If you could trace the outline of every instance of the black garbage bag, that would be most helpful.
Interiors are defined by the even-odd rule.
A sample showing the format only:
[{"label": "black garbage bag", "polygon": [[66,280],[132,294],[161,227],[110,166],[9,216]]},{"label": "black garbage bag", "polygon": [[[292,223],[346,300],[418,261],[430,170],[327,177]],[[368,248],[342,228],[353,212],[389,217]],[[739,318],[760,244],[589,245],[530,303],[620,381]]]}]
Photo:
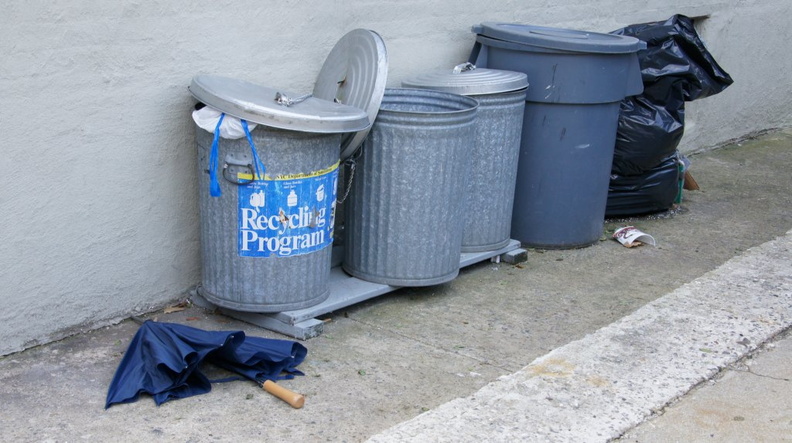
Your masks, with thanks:
[{"label": "black garbage bag", "polygon": [[691,19],[682,15],[675,15],[665,21],[631,25],[612,32],[612,34],[633,36],[647,43],[647,49],[638,52],[644,87],[643,94],[624,99],[621,106],[612,172],[621,176],[641,174],[654,168],[675,152],[684,132],[684,103],[717,94],[733,83],[732,79],[717,63],[707,49],[695,30]]},{"label": "black garbage bag", "polygon": [[626,98],[621,102],[617,136],[612,167],[612,174],[628,176],[633,175],[641,175],[654,168],[666,158],[675,152],[683,135],[684,125],[684,106],[659,106],[649,98],[640,95]]},{"label": "black garbage bag", "polygon": [[609,218],[623,216],[641,215],[659,212],[672,208],[680,192],[681,178],[679,154],[675,151],[672,155],[661,161],[659,165],[641,174],[628,176],[612,175],[610,182],[605,216]]}]

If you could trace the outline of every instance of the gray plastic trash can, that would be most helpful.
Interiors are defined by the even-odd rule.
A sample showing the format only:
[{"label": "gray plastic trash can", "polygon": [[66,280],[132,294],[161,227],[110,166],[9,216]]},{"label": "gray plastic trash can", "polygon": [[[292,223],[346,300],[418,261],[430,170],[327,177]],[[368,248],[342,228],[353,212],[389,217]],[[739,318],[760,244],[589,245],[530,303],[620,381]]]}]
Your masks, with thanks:
[{"label": "gray plastic trash can", "polygon": [[448,70],[429,73],[408,79],[401,84],[405,87],[437,90],[473,97],[479,102],[474,149],[470,151],[471,159],[470,167],[466,174],[466,190],[464,214],[465,219],[461,252],[475,252],[496,250],[507,246],[510,240],[511,222],[526,91],[528,85],[525,73],[487,69],[477,69],[473,64],[464,64]]},{"label": "gray plastic trash can", "polygon": [[636,52],[646,47],[645,43],[632,37],[515,24],[484,23],[472,29],[478,35],[469,61],[481,67],[525,72],[531,85],[527,93],[512,223],[512,236],[528,246],[561,249],[587,246],[597,241],[602,234],[620,102],[624,97],[641,93],[643,88]]},{"label": "gray plastic trash can", "polygon": [[463,201],[466,176],[475,133],[474,123],[478,104],[473,98],[436,91],[412,89],[386,89],[377,118],[358,158],[350,194],[345,203],[345,239],[343,269],[353,276],[368,281],[395,286],[429,286],[449,281],[458,276],[463,224]]},{"label": "gray plastic trash can", "polygon": [[249,133],[254,149],[245,137],[235,140],[219,139],[215,146],[212,133],[197,128],[202,260],[202,281],[199,294],[216,305],[234,310],[254,312],[276,312],[304,308],[320,303],[329,296],[328,278],[330,270],[338,167],[342,134],[363,129],[369,125],[366,113],[360,109],[314,98],[292,101],[293,94],[233,79],[211,76],[195,76],[189,91],[201,102],[227,114],[259,125]]}]

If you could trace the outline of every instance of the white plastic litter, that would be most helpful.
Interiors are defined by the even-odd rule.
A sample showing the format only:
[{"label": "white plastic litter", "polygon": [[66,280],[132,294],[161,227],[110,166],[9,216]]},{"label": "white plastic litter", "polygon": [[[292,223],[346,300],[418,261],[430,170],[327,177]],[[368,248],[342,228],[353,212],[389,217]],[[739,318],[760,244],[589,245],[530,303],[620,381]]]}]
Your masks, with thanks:
[{"label": "white plastic litter", "polygon": [[[203,108],[193,111],[192,117],[196,124],[203,129],[213,134],[222,112],[209,106],[204,106]],[[246,136],[241,123],[240,119],[226,114],[220,127],[220,137],[227,139],[238,139]],[[256,126],[256,124],[248,122],[248,127],[251,132]]]},{"label": "white plastic litter", "polygon": [[649,244],[656,247],[656,241],[652,236],[643,232],[632,226],[628,226],[619,229],[614,232],[613,237],[623,245],[628,248],[645,244]]}]

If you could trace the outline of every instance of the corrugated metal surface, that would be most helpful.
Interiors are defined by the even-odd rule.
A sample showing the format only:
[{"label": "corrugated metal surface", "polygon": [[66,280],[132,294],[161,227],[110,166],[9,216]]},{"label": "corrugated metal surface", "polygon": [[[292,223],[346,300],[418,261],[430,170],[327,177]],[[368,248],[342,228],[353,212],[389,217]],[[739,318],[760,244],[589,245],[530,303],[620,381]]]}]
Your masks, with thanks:
[{"label": "corrugated metal surface", "polygon": [[[198,128],[197,133],[202,256],[203,260],[201,295],[214,304],[234,310],[254,312],[275,312],[309,307],[325,300],[329,294],[327,281],[330,269],[331,246],[307,254],[288,257],[243,257],[239,255],[238,186],[220,177],[222,197],[210,197],[209,192],[208,160],[212,142],[212,134]],[[259,126],[251,134],[268,175],[309,173],[330,167],[339,161],[340,134],[316,134],[276,129]],[[219,155],[221,164],[229,153],[238,158],[251,158],[251,148],[243,137],[238,140],[220,140]]]},{"label": "corrugated metal surface", "polygon": [[464,234],[462,242],[462,252],[478,252],[499,249],[507,245],[510,239],[515,187],[518,166],[526,90],[513,92],[476,96],[479,106],[476,127],[476,141],[475,148],[471,153],[471,166],[466,179],[467,186]]},{"label": "corrugated metal surface", "polygon": [[468,97],[433,91],[405,89],[388,89],[385,94],[378,117],[364,146],[346,206],[345,255],[343,268],[354,276],[365,280],[396,286],[421,286],[437,284],[451,280],[458,274],[461,249],[465,184],[470,164],[470,154],[475,142],[475,120],[478,102]]},{"label": "corrugated metal surface", "polygon": [[358,108],[280,89],[264,86],[233,78],[208,75],[199,75],[193,78],[189,90],[198,101],[232,116],[269,127],[313,133],[341,133],[366,129],[371,125],[366,113]]},{"label": "corrugated metal surface", "polygon": [[[355,29],[343,36],[336,44],[327,57],[318,75],[313,91],[313,97],[357,107],[367,112],[370,123],[375,120],[384,93],[388,71],[388,58],[385,44],[381,36],[372,30],[362,29]],[[344,161],[357,149],[367,136],[370,128],[361,131],[345,134],[342,140],[341,157]]]}]

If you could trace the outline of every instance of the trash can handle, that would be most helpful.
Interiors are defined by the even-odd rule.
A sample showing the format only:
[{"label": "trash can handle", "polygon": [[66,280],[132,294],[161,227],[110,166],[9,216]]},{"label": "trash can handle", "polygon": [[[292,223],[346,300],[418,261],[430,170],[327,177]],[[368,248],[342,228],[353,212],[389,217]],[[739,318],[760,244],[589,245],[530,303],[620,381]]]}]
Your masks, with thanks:
[{"label": "trash can handle", "polygon": [[536,30],[532,29],[528,33],[560,39],[564,38],[568,39],[587,40],[591,38],[590,34],[586,32],[579,32],[575,33],[564,30],[551,30],[553,29]]},{"label": "trash can handle", "polygon": [[[243,165],[230,165],[229,163],[225,163],[222,170],[222,175],[224,179],[234,184],[239,185],[245,185],[252,182],[256,176],[255,170],[252,163],[250,163]],[[237,174],[237,178],[233,178],[233,176],[228,175],[229,170],[229,166],[243,167],[248,170],[242,173],[246,175],[250,174],[251,180],[243,179],[239,179],[239,171]]]},{"label": "trash can handle", "polygon": [[[265,168],[258,155],[246,120],[239,119],[250,147],[253,160],[253,164],[240,165],[235,166],[246,166],[250,171],[252,179],[249,181],[231,180],[227,175],[229,163],[225,163],[222,172],[223,177],[228,181],[238,185],[242,185],[247,184],[253,181],[264,179]],[[220,197],[222,193],[217,177],[217,169],[219,162],[219,148],[220,128],[226,114],[222,112],[215,128],[212,146],[210,153],[209,164],[210,186],[210,195],[213,197]]]},{"label": "trash can handle", "polygon": [[[242,119],[240,121],[245,133],[249,146],[250,145],[253,162],[242,163],[240,162],[236,163],[232,161],[229,165],[228,157],[224,164],[222,174],[224,179],[236,185],[245,185],[257,180],[263,180],[265,168],[258,155],[246,120]],[[240,179],[238,172],[236,178],[230,177],[226,174],[229,172],[229,166],[245,167],[248,171],[244,174],[250,173],[251,178],[250,180]]]},{"label": "trash can handle", "polygon": [[465,62],[454,67],[453,71],[451,72],[454,74],[459,74],[463,72],[471,71],[476,69],[476,67],[473,63],[469,62]]},{"label": "trash can handle", "polygon": [[304,101],[312,96],[312,94],[307,94],[303,96],[292,98],[280,92],[276,92],[274,100],[277,104],[284,106],[290,106]]}]

